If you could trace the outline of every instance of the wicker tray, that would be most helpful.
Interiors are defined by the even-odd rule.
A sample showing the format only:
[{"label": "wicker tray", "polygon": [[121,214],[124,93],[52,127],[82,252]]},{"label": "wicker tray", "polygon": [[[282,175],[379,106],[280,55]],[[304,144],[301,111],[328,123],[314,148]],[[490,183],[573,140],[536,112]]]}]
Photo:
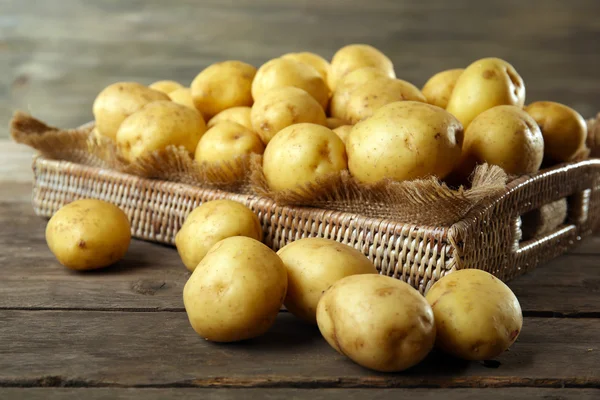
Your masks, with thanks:
[{"label": "wicker tray", "polygon": [[[276,250],[290,242],[305,237],[325,237],[347,244],[361,251],[373,261],[381,273],[408,282],[423,293],[438,279],[452,270],[467,268],[478,268],[492,273],[505,281],[519,275],[564,252],[600,226],[600,158],[558,166],[529,177],[522,177],[508,184],[505,193],[484,202],[469,212],[465,218],[449,227],[422,226],[331,211],[309,208],[280,206],[270,199],[199,188],[179,183],[146,179],[113,171],[61,161],[49,160],[37,155],[33,164],[34,175],[33,204],[36,214],[49,217],[63,205],[79,198],[95,198],[108,201],[121,207],[130,217],[133,237],[173,245],[175,235],[189,212],[203,202],[225,197],[245,204],[259,215],[265,234],[264,242]],[[521,216],[542,206],[567,197],[567,218],[549,231],[527,241],[521,241]]]}]

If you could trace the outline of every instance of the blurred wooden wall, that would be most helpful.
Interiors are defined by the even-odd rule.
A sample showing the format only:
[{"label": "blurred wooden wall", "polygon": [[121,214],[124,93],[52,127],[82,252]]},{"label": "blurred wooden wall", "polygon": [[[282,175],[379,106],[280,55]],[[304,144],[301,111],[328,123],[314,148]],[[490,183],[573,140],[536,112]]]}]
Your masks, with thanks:
[{"label": "blurred wooden wall", "polygon": [[6,136],[8,120],[15,109],[22,109],[56,126],[71,127],[92,119],[91,105],[96,94],[109,83],[122,80],[134,80],[146,83],[167,78],[189,83],[198,72],[212,62],[228,59],[238,59],[258,65],[285,52],[310,50],[329,58],[337,48],[352,42],[370,43],[383,51],[393,60],[398,76],[421,86],[428,77],[439,70],[467,65],[475,59],[491,55],[505,58],[515,66],[526,82],[528,101],[548,99],[564,102],[576,108],[587,117],[600,110],[600,0],[274,0],[0,0],[0,137]]}]

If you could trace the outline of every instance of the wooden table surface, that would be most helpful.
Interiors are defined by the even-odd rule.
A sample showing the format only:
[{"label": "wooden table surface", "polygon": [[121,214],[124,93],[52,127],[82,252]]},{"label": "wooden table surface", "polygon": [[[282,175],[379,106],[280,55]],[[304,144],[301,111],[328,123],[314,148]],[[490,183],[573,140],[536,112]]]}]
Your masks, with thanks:
[{"label": "wooden table surface", "polygon": [[59,265],[47,248],[44,237],[45,220],[34,215],[30,203],[31,181],[31,150],[0,139],[0,267],[0,399],[167,399],[230,399],[240,397],[262,399],[395,399],[412,397],[422,399],[599,399],[600,393],[600,236],[588,238],[577,249],[509,283],[521,302],[525,318],[522,334],[510,350],[491,362],[462,362],[435,352],[423,363],[405,373],[383,374],[364,369],[338,354],[322,339],[316,327],[306,325],[288,313],[282,312],[273,328],[264,336],[244,343],[215,344],[204,341],[190,327],[182,303],[182,289],[188,275],[174,248],[134,240],[124,260],[105,270],[87,273],[74,273]]}]

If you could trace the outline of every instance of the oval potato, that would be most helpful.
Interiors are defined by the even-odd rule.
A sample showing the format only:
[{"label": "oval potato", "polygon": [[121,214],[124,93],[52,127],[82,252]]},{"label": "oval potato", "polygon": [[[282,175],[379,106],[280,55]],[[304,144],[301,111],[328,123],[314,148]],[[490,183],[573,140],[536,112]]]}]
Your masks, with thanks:
[{"label": "oval potato", "polygon": [[334,55],[332,59],[328,83],[332,91],[335,91],[337,85],[340,80],[351,72],[360,68],[369,67],[375,68],[381,70],[384,74],[390,78],[395,78],[396,76],[391,60],[380,51],[372,46],[364,44],[352,44],[340,48]]},{"label": "oval potato", "polygon": [[224,121],[228,121],[237,123],[245,127],[250,130],[254,130],[251,121],[251,107],[243,106],[239,107],[234,107],[224,110],[209,120],[207,125],[209,129],[210,128],[219,123]]},{"label": "oval potato", "polygon": [[431,77],[422,88],[422,92],[428,103],[445,109],[458,79],[465,69],[460,68],[458,69],[451,69],[440,72]]},{"label": "oval potato", "polygon": [[329,62],[322,57],[314,53],[308,52],[300,52],[296,53],[287,53],[280,58],[289,59],[306,64],[314,68],[321,76],[325,83],[327,82],[330,66]]},{"label": "oval potato", "polygon": [[169,98],[175,103],[186,106],[196,111],[197,111],[193,99],[190,88],[183,87],[173,91],[168,94]]},{"label": "oval potato", "polygon": [[169,94],[181,88],[183,88],[183,85],[175,81],[171,80],[163,80],[152,83],[148,87],[151,89],[156,90],[162,92],[166,94]]},{"label": "oval potato", "polygon": [[206,131],[199,142],[195,152],[195,160],[200,163],[216,164],[227,163],[232,163],[241,157],[249,155],[253,153],[260,154],[264,153],[264,145],[259,136],[254,132],[239,124],[228,121],[222,121]]}]

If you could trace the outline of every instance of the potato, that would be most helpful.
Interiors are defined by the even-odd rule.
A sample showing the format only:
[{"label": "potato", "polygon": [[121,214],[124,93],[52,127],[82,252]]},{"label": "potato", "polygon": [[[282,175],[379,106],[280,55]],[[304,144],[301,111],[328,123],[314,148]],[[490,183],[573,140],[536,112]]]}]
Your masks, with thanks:
[{"label": "potato", "polygon": [[330,67],[329,62],[320,56],[314,53],[308,52],[301,52],[297,53],[289,53],[282,56],[281,58],[294,60],[301,63],[306,64],[314,68],[319,74],[326,83],[327,81]]},{"label": "potato", "polygon": [[329,97],[329,90],[325,82],[316,70],[308,65],[289,59],[281,58],[277,58],[267,62],[260,67],[252,84],[252,95],[255,101],[259,100],[263,95],[272,89],[286,87],[290,86],[305,90],[325,109],[328,103]]},{"label": "potato", "polygon": [[310,183],[315,183],[319,179],[341,171],[347,168],[347,158],[344,144],[334,132],[323,126],[307,123],[302,123],[287,127],[274,136],[267,146],[263,156],[263,169],[268,186],[274,191],[297,190]]},{"label": "potato", "polygon": [[114,140],[120,125],[127,117],[139,110],[145,105],[155,101],[164,100],[169,100],[169,97],[164,93],[154,90],[135,82],[120,82],[111,85],[102,90],[96,98],[93,105],[93,112],[95,119],[95,126],[99,133]]},{"label": "potato", "polygon": [[175,103],[186,106],[196,111],[197,111],[191,93],[191,89],[183,87],[173,91],[168,94],[169,98]]},{"label": "potato", "polygon": [[565,105],[559,103],[547,101],[540,101],[528,105],[525,110],[536,122],[539,126],[544,140],[544,157],[550,163],[559,163],[572,161],[579,152],[586,147],[587,129],[587,124],[581,115],[573,109]]},{"label": "potato", "polygon": [[450,97],[446,110],[458,118],[466,129],[475,117],[486,110],[499,105],[515,105],[522,108],[525,100],[525,86],[523,80],[511,64],[498,58],[485,58],[474,62],[465,69],[457,81]]},{"label": "potato", "polygon": [[261,241],[263,235],[260,222],[255,214],[243,204],[230,200],[223,199],[206,202],[193,210],[188,216],[175,237],[175,244],[178,252],[184,264],[188,270],[193,271],[202,260],[213,245],[224,239],[235,236],[242,236]]},{"label": "potato", "polygon": [[333,128],[333,132],[337,134],[340,139],[345,143],[353,127],[353,125],[344,125],[334,129]]},{"label": "potato", "polygon": [[225,61],[210,65],[196,76],[191,85],[191,91],[194,103],[196,107],[203,115],[208,120],[220,112],[226,109],[238,106],[251,106],[253,102],[251,90],[253,80],[257,71],[255,67],[240,61]]},{"label": "potato", "polygon": [[305,238],[293,242],[285,246],[277,252],[286,267],[288,275],[288,290],[284,303],[289,312],[311,323],[316,324],[316,311],[318,302],[321,296],[333,283],[347,276],[358,274],[378,274],[377,270],[371,261],[359,251],[351,247],[333,240],[321,238]]},{"label": "potato", "polygon": [[274,322],[285,297],[287,288],[287,277],[286,270],[280,258],[269,247],[251,238],[238,236],[225,239],[215,244],[200,263],[184,286],[183,296],[184,304],[191,325],[198,334],[207,340],[219,342],[239,341],[256,337],[266,332]]},{"label": "potato", "polygon": [[225,162],[233,162],[241,157],[254,153],[261,154],[264,152],[264,145],[258,135],[254,132],[239,124],[228,121],[222,121],[211,128],[203,135],[198,144],[195,154],[195,160],[200,163],[217,164]]},{"label": "potato", "polygon": [[207,125],[209,129],[210,128],[219,123],[224,121],[228,121],[237,123],[245,127],[250,130],[253,130],[251,119],[251,107],[239,106],[241,107],[234,107],[224,110],[209,120]]},{"label": "potato", "polygon": [[171,80],[162,80],[153,83],[149,85],[149,88],[152,89],[162,92],[166,94],[169,94],[179,89],[183,88],[183,85],[175,81]]},{"label": "potato", "polygon": [[304,90],[292,86],[288,87],[274,88],[260,97],[252,107],[251,116],[252,125],[254,129],[260,136],[265,145],[281,130],[291,125],[301,123],[313,123],[321,125],[326,125],[326,116],[324,110],[317,101]]},{"label": "potato", "polygon": [[342,120],[342,119],[330,117],[326,119],[326,123],[325,126],[326,126],[330,129],[334,130],[334,129],[344,125],[346,125],[346,121]]},{"label": "potato", "polygon": [[346,115],[347,119],[353,124],[372,116],[375,111],[385,105],[394,102],[405,100],[426,102],[425,98],[418,88],[408,82],[399,79],[381,78],[376,78],[358,87],[350,93],[347,104]]},{"label": "potato", "polygon": [[523,319],[520,305],[514,293],[501,281],[485,271],[474,269],[466,269],[453,272],[443,277],[431,287],[426,296],[427,301],[431,304],[435,318],[437,330],[436,346],[448,353],[467,360],[484,360],[494,358],[509,348],[518,336],[522,328]]},{"label": "potato", "polygon": [[184,147],[192,154],[195,150],[198,142],[206,130],[206,126],[200,113],[182,105],[169,101],[157,101],[147,105],[124,120],[119,128],[116,139],[118,148],[125,159],[132,162],[155,151],[165,149],[171,145]]},{"label": "potato", "polygon": [[102,268],[113,264],[122,258],[127,251],[131,240],[130,225],[127,215],[115,205],[100,200],[90,199],[72,201],[58,210],[48,222],[45,234],[47,243],[51,251],[60,263],[66,267],[75,270],[88,270]]},{"label": "potato", "polygon": [[415,289],[406,283],[387,276],[372,274],[363,274],[345,277],[337,282],[321,296],[317,309],[317,322],[322,335],[333,348],[362,366],[379,371],[388,372],[401,371],[415,365],[425,358],[434,345],[436,331],[433,313],[425,298]]},{"label": "potato", "polygon": [[422,92],[428,103],[446,109],[450,97],[458,79],[464,70],[461,68],[459,69],[451,69],[440,72],[431,77],[422,88]]},{"label": "potato", "polygon": [[463,131],[460,122],[449,113],[438,107],[424,103],[409,101],[402,101],[389,104],[377,110],[372,117],[355,125],[346,140],[349,168],[352,175],[362,183],[373,183],[386,179],[400,181],[416,179],[434,175],[441,179],[451,172],[460,159]]},{"label": "potato", "polygon": [[521,109],[515,106],[496,106],[478,115],[471,123],[465,133],[462,155],[458,170],[461,177],[468,176],[473,170],[476,164],[487,163],[497,165],[504,169],[509,174],[516,175],[531,174],[538,171],[542,163],[544,152],[544,141],[539,128],[534,119]]},{"label": "potato", "polygon": [[364,67],[372,67],[381,70],[387,76],[391,78],[396,78],[393,65],[389,58],[375,48],[371,46],[363,44],[353,44],[340,48],[334,55],[331,62],[331,66],[328,83],[332,91],[336,90],[337,83],[345,76],[351,72]]}]

